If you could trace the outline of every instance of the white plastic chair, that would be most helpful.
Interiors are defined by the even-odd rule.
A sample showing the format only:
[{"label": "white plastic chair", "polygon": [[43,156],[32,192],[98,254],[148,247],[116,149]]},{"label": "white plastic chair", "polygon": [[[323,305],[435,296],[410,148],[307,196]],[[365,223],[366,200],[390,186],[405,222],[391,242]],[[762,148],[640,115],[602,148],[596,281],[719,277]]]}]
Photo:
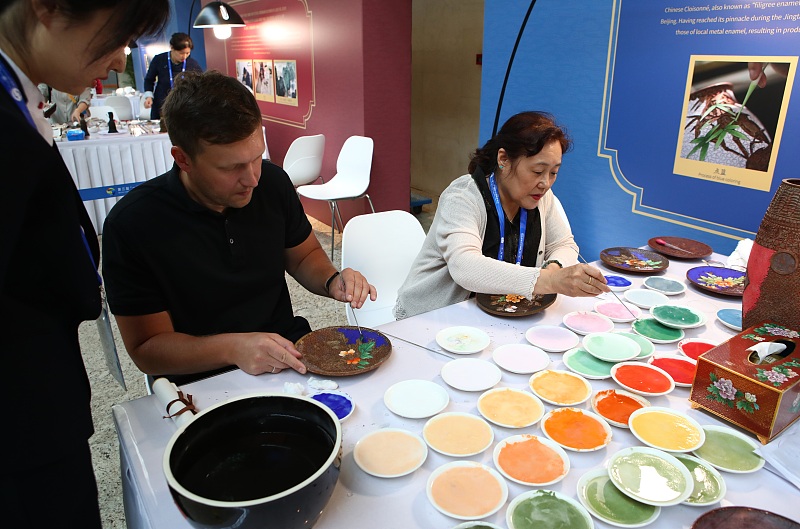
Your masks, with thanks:
[{"label": "white plastic chair", "polygon": [[116,120],[120,120],[119,115],[116,109],[112,107],[108,106],[89,106],[90,117],[101,119],[106,122],[109,120],[108,113],[111,112]]},{"label": "white plastic chair", "polygon": [[108,96],[105,100],[105,105],[113,108],[116,112],[116,116],[121,120],[130,120],[134,119],[133,112],[129,98],[122,96],[112,95],[114,96]]},{"label": "white plastic chair", "polygon": [[151,108],[146,108],[144,105],[145,101],[145,97],[141,97],[139,105],[139,112],[138,119],[143,120],[150,120],[151,116]]},{"label": "white plastic chair", "polygon": [[291,144],[285,155],[283,166],[295,187],[309,184],[321,178],[321,169],[325,144],[325,136],[321,134],[310,136],[302,136],[295,139]]},{"label": "white plastic chair", "polygon": [[[352,268],[362,273],[370,283],[376,287],[378,294],[376,301],[367,300],[357,313],[358,323],[363,327],[374,327],[394,320],[393,311],[399,289],[403,283],[425,239],[426,234],[419,221],[409,212],[398,210],[360,215],[353,218],[345,226],[342,237],[342,268]],[[344,304],[348,321],[352,325],[356,324],[349,304]]]},{"label": "white plastic chair", "polygon": [[339,216],[339,223],[343,225],[337,205],[337,200],[350,199],[356,199],[364,196],[368,199],[371,211],[376,212],[367,191],[369,185],[373,150],[373,140],[367,137],[359,136],[351,136],[344,143],[337,159],[337,174],[327,182],[320,185],[304,185],[297,188],[298,194],[307,198],[328,201],[332,213],[331,232],[331,257],[333,261],[334,245],[334,236],[337,213]]}]

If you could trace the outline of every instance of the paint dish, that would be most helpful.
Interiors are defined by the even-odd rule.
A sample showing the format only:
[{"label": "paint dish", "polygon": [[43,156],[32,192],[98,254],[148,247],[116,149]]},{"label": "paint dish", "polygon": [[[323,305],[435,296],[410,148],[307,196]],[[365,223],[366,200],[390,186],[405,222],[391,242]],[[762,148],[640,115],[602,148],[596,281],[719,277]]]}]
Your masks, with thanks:
[{"label": "paint dish", "polygon": [[490,337],[483,331],[473,327],[464,326],[448,327],[438,332],[436,336],[436,341],[439,346],[448,351],[457,354],[471,354],[479,352],[486,348],[490,343]]},{"label": "paint dish", "polygon": [[679,329],[687,329],[700,327],[705,324],[706,318],[704,314],[688,307],[676,305],[658,305],[650,308],[650,312],[655,319],[660,323],[668,327]]},{"label": "paint dish", "polygon": [[619,292],[624,291],[631,287],[632,284],[631,281],[624,277],[616,275],[605,275],[606,283],[608,287],[611,291]]},{"label": "paint dish", "polygon": [[683,329],[677,329],[666,326],[658,322],[655,318],[650,317],[640,319],[632,323],[632,330],[636,333],[646,338],[654,343],[661,344],[677,342],[685,338],[685,333]]},{"label": "paint dish", "polygon": [[414,379],[399,382],[388,388],[384,395],[384,403],[390,411],[402,417],[414,419],[428,418],[440,412],[446,408],[449,402],[449,395],[443,387],[431,381]]},{"label": "paint dish", "polygon": [[566,449],[581,452],[598,450],[608,445],[612,437],[612,432],[610,427],[598,414],[577,408],[568,407],[553,410],[547,413],[542,420],[541,425],[543,431],[547,437]]},{"label": "paint dish", "polygon": [[596,312],[608,318],[613,322],[618,323],[625,323],[635,320],[641,316],[641,310],[633,304],[627,303],[624,304],[614,300],[609,300],[605,301],[598,301],[593,308]]},{"label": "paint dish", "polygon": [[621,335],[633,339],[640,347],[640,353],[633,360],[643,360],[652,356],[655,351],[655,346],[653,342],[641,335],[630,332],[617,332]]},{"label": "paint dish", "polygon": [[442,454],[455,457],[464,457],[478,454],[486,450],[493,441],[494,435],[491,427],[486,421],[474,415],[460,412],[449,412],[440,414],[429,419],[423,427],[423,437],[430,448]]},{"label": "paint dish", "polygon": [[327,407],[331,409],[340,421],[347,419],[355,411],[355,404],[352,398],[346,392],[327,390],[308,395],[313,399],[323,404]]},{"label": "paint dish", "polygon": [[661,369],[668,373],[674,381],[676,386],[681,387],[691,387],[695,376],[697,365],[696,361],[686,357],[678,355],[655,355],[648,360],[648,363]]},{"label": "paint dish", "polygon": [[581,529],[592,529],[594,526],[589,513],[580,503],[568,496],[556,491],[541,489],[522,493],[511,501],[506,512],[506,523],[509,529],[554,529],[558,528]]},{"label": "paint dish", "polygon": [[693,492],[693,480],[687,468],[675,457],[663,451],[647,447],[631,447],[619,451],[610,458],[607,467],[609,477],[616,487],[624,494],[640,502],[650,505],[664,507],[678,504],[686,500]]},{"label": "paint dish", "polygon": [[732,428],[721,426],[703,425],[707,441],[698,449],[692,453],[706,461],[719,470],[734,473],[748,473],[757,471],[764,466],[765,460],[757,452],[759,445],[752,439]]},{"label": "paint dish", "polygon": [[636,341],[616,333],[604,332],[590,334],[583,338],[583,348],[598,359],[608,362],[617,362],[629,360],[637,357],[642,349]]},{"label": "paint dish", "polygon": [[525,336],[529,343],[542,349],[547,352],[562,352],[577,346],[581,339],[572,331],[564,327],[549,325],[540,325],[527,330]]},{"label": "paint dish", "polygon": [[632,413],[636,411],[651,406],[650,402],[643,397],[627,391],[618,389],[610,389],[597,392],[591,402],[592,408],[595,412],[606,420],[610,425],[622,428],[629,428],[629,419]]},{"label": "paint dish", "polygon": [[705,340],[694,338],[684,339],[678,343],[678,351],[683,355],[693,360],[697,361],[702,354],[715,347],[716,345]]},{"label": "paint dish", "polygon": [[586,335],[591,333],[608,332],[614,329],[614,322],[604,315],[593,312],[583,311],[576,311],[568,313],[564,316],[562,322],[567,328],[580,335]]},{"label": "paint dish", "polygon": [[531,426],[538,422],[544,414],[544,406],[538,397],[522,390],[510,388],[496,388],[483,393],[479,398],[477,404],[478,410],[485,419],[499,426],[510,428],[522,428]]},{"label": "paint dish", "polygon": [[545,370],[532,375],[529,380],[529,386],[533,393],[541,399],[550,404],[562,406],[572,406],[585,402],[591,394],[592,389],[590,383],[579,374],[561,370]]},{"label": "paint dish", "polygon": [[493,459],[495,466],[505,477],[514,482],[529,486],[544,486],[556,483],[566,476],[570,468],[570,462],[567,454],[559,445],[548,439],[534,435],[525,434],[508,437],[496,445],[493,454]]},{"label": "paint dish", "polygon": [[492,358],[497,365],[504,369],[513,373],[522,374],[531,374],[546,368],[550,365],[551,360],[547,353],[540,348],[532,345],[524,344],[506,344],[496,348],[492,354]]},{"label": "paint dish", "polygon": [[742,332],[742,311],[739,309],[719,309],[716,314],[717,318],[722,324],[731,329],[738,332]]},{"label": "paint dish", "polygon": [[705,439],[705,434],[699,423],[686,415],[668,408],[660,407],[647,407],[636,411],[631,414],[629,421],[629,427],[635,437],[648,446],[669,452],[689,452],[698,448],[702,445]]},{"label": "paint dish", "polygon": [[650,289],[634,289],[625,291],[623,295],[627,301],[643,309],[648,309],[656,305],[669,303],[669,299],[665,295]]},{"label": "paint dish", "polygon": [[492,523],[481,521],[467,521],[457,525],[452,529],[504,529],[500,526]]},{"label": "paint dish", "polygon": [[682,503],[687,505],[701,507],[712,505],[717,503],[723,499],[727,491],[726,484],[720,473],[707,462],[696,457],[686,454],[675,454],[676,458],[687,467],[694,482],[692,495]]},{"label": "paint dish", "polygon": [[615,365],[612,369],[611,376],[617,383],[625,389],[634,393],[647,397],[654,397],[668,394],[674,389],[675,385],[674,381],[668,373],[657,367],[649,364],[638,362],[622,362]]},{"label": "paint dish", "polygon": [[502,379],[502,374],[499,368],[494,364],[488,361],[479,359],[457,359],[449,362],[442,367],[441,374],[443,380],[452,387],[464,391],[484,391],[496,385]]},{"label": "paint dish", "polygon": [[643,283],[644,286],[650,289],[668,296],[681,294],[686,291],[686,286],[679,280],[669,277],[652,276],[645,279]]},{"label": "paint dish", "polygon": [[365,472],[376,477],[387,478],[400,477],[411,473],[418,469],[427,458],[428,448],[424,441],[416,435],[406,430],[394,428],[385,428],[367,434],[356,443],[353,452],[355,463]]},{"label": "paint dish", "polygon": [[562,360],[568,369],[588,379],[605,379],[610,378],[611,369],[615,363],[600,360],[593,356],[587,351],[579,346],[563,353]]},{"label": "paint dish", "polygon": [[636,528],[648,525],[657,519],[661,511],[660,507],[644,504],[624,494],[613,484],[605,468],[596,468],[585,473],[579,480],[577,486],[577,496],[582,505],[594,516],[600,520],[614,526],[626,528]]},{"label": "paint dish", "polygon": [[427,483],[426,492],[430,502],[440,512],[455,519],[472,520],[488,517],[498,511],[506,502],[508,495],[508,488],[501,475],[495,470],[485,465],[470,461],[455,461],[441,466],[432,472]]}]

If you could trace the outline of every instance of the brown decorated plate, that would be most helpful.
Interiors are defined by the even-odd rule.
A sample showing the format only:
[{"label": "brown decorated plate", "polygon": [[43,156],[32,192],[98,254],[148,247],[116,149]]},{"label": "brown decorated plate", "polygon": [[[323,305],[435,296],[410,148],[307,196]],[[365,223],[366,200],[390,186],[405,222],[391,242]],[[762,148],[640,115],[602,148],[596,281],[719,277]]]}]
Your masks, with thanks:
[{"label": "brown decorated plate", "polygon": [[297,349],[304,356],[300,359],[305,365],[309,372],[327,376],[347,376],[360,374],[376,369],[389,357],[392,351],[392,344],[385,335],[377,331],[362,327],[363,341],[359,333],[358,328],[354,326],[335,326],[319,329],[307,334],[298,340],[295,345]]},{"label": "brown decorated plate", "polygon": [[483,311],[493,315],[504,317],[517,317],[535,314],[545,309],[554,303],[558,294],[535,295],[531,301],[521,296],[506,294],[501,295],[491,294],[478,294],[476,296],[478,305]]},{"label": "brown decorated plate", "polygon": [[603,250],[600,254],[601,261],[609,267],[628,272],[639,273],[651,273],[660,272],[667,269],[669,265],[669,260],[659,253],[652,251],[638,248],[626,247],[614,247]]},{"label": "brown decorated plate", "polygon": [[648,245],[657,252],[667,256],[682,259],[701,259],[709,256],[713,253],[713,249],[706,244],[692,239],[666,236],[652,238],[648,240]]},{"label": "brown decorated plate", "polygon": [[768,529],[800,529],[800,523],[794,521],[772,512],[749,507],[735,506],[727,506],[708,511],[697,519],[691,527],[695,529],[749,529],[753,528]]}]

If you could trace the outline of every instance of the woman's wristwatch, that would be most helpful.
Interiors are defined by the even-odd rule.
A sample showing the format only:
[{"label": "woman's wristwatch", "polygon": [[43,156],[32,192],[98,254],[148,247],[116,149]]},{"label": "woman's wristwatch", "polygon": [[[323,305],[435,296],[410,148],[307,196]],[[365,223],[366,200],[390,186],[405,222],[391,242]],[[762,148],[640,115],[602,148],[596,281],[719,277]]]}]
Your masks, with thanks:
[{"label": "woman's wristwatch", "polygon": [[551,260],[547,260],[542,264],[541,268],[546,268],[551,264],[556,264],[560,267],[558,268],[563,268],[563,266],[558,260],[552,259]]}]

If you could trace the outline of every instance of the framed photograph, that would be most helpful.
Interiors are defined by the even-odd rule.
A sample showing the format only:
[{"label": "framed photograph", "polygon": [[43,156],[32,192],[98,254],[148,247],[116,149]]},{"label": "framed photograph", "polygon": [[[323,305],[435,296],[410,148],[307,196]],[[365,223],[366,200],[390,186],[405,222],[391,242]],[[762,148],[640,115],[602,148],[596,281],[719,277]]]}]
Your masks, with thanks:
[{"label": "framed photograph", "polygon": [[298,85],[297,78],[297,66],[295,60],[274,60],[274,70],[276,102],[285,105],[298,106],[298,98],[297,89]]},{"label": "framed photograph", "polygon": [[253,59],[254,94],[257,100],[261,101],[274,102],[275,98],[274,67],[272,59]]},{"label": "framed photograph", "polygon": [[236,76],[239,81],[246,86],[253,92],[253,61],[250,59],[236,59],[235,63],[236,65]]}]

